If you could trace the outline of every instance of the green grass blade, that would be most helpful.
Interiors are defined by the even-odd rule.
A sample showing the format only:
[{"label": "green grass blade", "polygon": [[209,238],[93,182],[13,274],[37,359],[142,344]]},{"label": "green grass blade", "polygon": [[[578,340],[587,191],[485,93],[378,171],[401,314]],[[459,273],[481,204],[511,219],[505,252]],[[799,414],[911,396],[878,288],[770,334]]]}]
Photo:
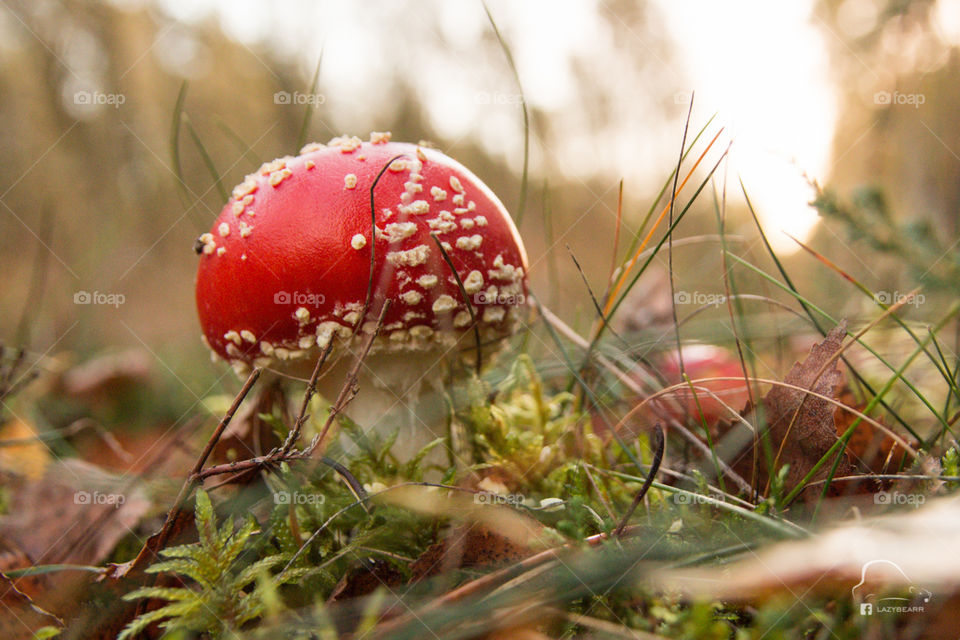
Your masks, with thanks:
[{"label": "green grass blade", "polygon": [[[819,323],[816,316],[802,297],[768,240],[753,206],[745,186],[741,178],[740,184],[747,206],[769,256],[770,256],[787,286],[821,336],[826,336],[827,331],[825,327]],[[851,363],[845,355],[842,360],[863,388],[872,397],[876,396],[876,391]],[[890,406],[885,401],[880,404],[898,423],[909,431],[911,429],[907,422]]]},{"label": "green grass blade", "polygon": [[513,218],[518,229],[522,224],[526,203],[528,184],[529,144],[529,116],[521,81],[510,49],[503,37],[486,3],[482,2],[484,9],[516,82],[520,96],[520,103],[523,115],[524,129],[524,141],[523,164],[520,193],[516,214]]},{"label": "green grass blade", "polygon": [[[299,150],[305,145],[314,109],[314,100],[307,100],[301,127],[297,139],[295,148]],[[320,52],[311,82],[309,94],[311,97],[317,94],[318,83],[321,66],[323,58],[323,47]]]},{"label": "green grass blade", "polygon": [[[856,428],[863,419],[858,416],[851,424],[844,433],[829,449],[785,498],[783,506],[785,508],[796,498],[806,485],[826,462],[832,456],[841,454]],[[910,355],[888,380],[862,411],[863,414],[867,414],[879,404],[879,400],[890,390],[898,379],[903,379],[903,373],[923,350],[928,340],[924,340],[922,344],[917,346]],[[944,317],[936,324],[935,331],[940,329],[946,322],[960,311],[960,302],[954,304]],[[824,493],[829,485],[829,478],[824,487]],[[836,469],[837,463],[833,464]]]},{"label": "green grass blade", "polygon": [[217,115],[214,116],[216,124],[226,136],[232,140],[237,146],[244,158],[254,167],[259,167],[262,163],[261,159],[256,155],[251,146],[222,119]]},{"label": "green grass blade", "polygon": [[229,199],[229,194],[226,188],[223,184],[221,177],[211,157],[189,118],[185,113],[182,119],[184,125],[198,149],[205,165],[213,178],[216,189],[221,197],[222,203],[226,203]]},{"label": "green grass blade", "polygon": [[[803,300],[807,305],[835,325],[838,321],[810,301],[781,283],[761,269],[730,252],[730,257],[760,275],[799,300]],[[914,394],[931,412],[937,419],[946,431],[953,433],[948,423],[930,403],[924,395],[908,380],[904,378],[903,382]],[[895,367],[861,339],[857,342],[892,371],[897,371]],[[903,424],[904,428],[915,438],[919,441],[925,441],[909,424]],[[880,394],[881,399],[883,394]]]}]

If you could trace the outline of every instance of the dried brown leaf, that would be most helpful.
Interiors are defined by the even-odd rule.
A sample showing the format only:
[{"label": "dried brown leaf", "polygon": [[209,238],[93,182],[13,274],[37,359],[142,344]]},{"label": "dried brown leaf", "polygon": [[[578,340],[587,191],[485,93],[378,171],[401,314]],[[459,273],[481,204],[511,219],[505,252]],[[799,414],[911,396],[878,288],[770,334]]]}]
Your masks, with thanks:
[{"label": "dried brown leaf", "polygon": [[[795,387],[775,385],[756,407],[746,414],[747,421],[759,428],[764,428],[776,456],[776,469],[789,465],[785,483],[788,490],[796,486],[838,440],[835,421],[836,405],[814,395],[836,398],[844,377],[837,365],[838,357],[846,331],[845,321],[829,332],[822,341],[814,345],[804,362],[796,362],[784,379],[785,384]],[[732,466],[744,478],[753,477],[754,458],[751,440],[749,448],[741,449]],[[757,486],[761,489],[769,485],[768,462],[761,456],[756,462]],[[855,470],[845,452],[834,474],[840,476],[853,475]],[[832,465],[826,464],[820,469],[811,481],[825,479]],[[808,393],[799,389],[807,389],[813,393]]]},{"label": "dried brown leaf", "polygon": [[38,629],[49,626],[61,628],[64,624],[60,619],[35,605],[31,599],[17,588],[13,581],[0,573],[0,638],[7,640],[29,640]]}]

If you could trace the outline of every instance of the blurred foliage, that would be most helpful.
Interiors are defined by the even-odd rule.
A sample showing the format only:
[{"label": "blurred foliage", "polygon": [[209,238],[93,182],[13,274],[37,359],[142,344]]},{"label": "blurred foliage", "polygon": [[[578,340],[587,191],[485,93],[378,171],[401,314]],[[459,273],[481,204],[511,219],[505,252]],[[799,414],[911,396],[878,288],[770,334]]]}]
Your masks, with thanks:
[{"label": "blurred foliage", "polygon": [[[955,90],[960,74],[960,52],[938,21],[938,3],[932,0],[820,0],[815,16],[826,26],[840,102],[833,165],[825,195],[817,203],[822,212],[844,218],[847,238],[838,238],[829,219],[817,235],[816,247],[853,273],[869,274],[871,288],[908,291],[922,282],[937,287],[955,288],[956,252],[948,255],[945,265],[938,262],[960,233],[960,132],[953,122],[960,105],[960,94]],[[911,268],[902,269],[902,258]]]},{"label": "blurred foliage", "polygon": [[960,291],[960,252],[952,238],[945,238],[942,230],[935,227],[935,221],[925,218],[896,219],[889,209],[882,191],[871,186],[855,190],[849,203],[840,201],[833,191],[822,191],[813,203],[824,217],[841,223],[847,235],[848,241],[855,244],[865,244],[906,268],[903,273],[913,281],[924,285],[928,291],[945,291],[955,295]]}]

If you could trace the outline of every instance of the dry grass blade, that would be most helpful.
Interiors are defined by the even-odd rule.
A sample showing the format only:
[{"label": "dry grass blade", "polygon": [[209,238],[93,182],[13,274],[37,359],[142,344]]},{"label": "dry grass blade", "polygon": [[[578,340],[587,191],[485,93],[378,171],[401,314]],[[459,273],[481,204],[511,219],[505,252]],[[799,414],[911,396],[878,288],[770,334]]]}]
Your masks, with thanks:
[{"label": "dry grass blade", "polygon": [[[470,581],[436,598],[422,607],[377,626],[378,637],[386,637],[392,631],[417,620],[427,613],[438,610],[464,600],[491,592],[498,587],[515,579],[528,572],[536,570],[546,563],[560,559],[565,552],[575,551],[576,546],[571,543],[542,551],[502,569],[487,574],[479,578]],[[582,544],[591,547],[597,547],[611,538],[607,533],[601,533],[583,539]],[[629,526],[622,532],[621,539],[642,532],[642,527]]]},{"label": "dry grass blade", "polygon": [[[297,138],[296,148],[299,149],[303,147],[306,141],[309,131],[309,127],[314,109],[314,100],[308,100],[306,104],[303,118]],[[322,46],[313,75],[309,92],[310,96],[315,96],[317,93],[319,78],[323,57],[323,49]]]},{"label": "dry grass blade", "polygon": [[229,199],[229,194],[223,183],[221,175],[216,167],[213,159],[192,123],[187,114],[185,112],[182,117],[183,123],[196,146],[200,154],[204,164],[210,173],[217,191],[221,198],[221,203],[226,203]]},{"label": "dry grass blade", "polygon": [[722,127],[716,134],[698,158],[678,187],[674,191],[674,195],[661,211],[653,225],[628,263],[620,272],[618,280],[606,302],[604,309],[605,315],[609,316],[611,310],[615,305],[615,301],[627,278],[642,253],[652,238],[654,233],[662,221],[673,208],[675,197],[681,193],[688,181],[712,147],[723,131]]},{"label": "dry grass blade", "polygon": [[503,37],[487,5],[484,1],[482,5],[496,37],[503,51],[515,80],[520,94],[520,104],[523,116],[524,146],[520,193],[515,220],[517,228],[521,226],[525,210],[528,184],[529,146],[529,115],[518,71],[510,49]]}]

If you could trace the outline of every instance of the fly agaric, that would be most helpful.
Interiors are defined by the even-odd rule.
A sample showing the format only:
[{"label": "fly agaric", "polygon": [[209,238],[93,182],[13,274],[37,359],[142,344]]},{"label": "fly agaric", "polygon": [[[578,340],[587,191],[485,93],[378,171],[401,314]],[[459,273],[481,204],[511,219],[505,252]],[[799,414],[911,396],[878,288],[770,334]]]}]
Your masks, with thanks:
[{"label": "fly agaric", "polygon": [[[735,417],[727,407],[736,411],[742,410],[749,400],[749,394],[740,363],[734,354],[722,348],[706,344],[687,344],[682,347],[684,371],[697,389],[695,399],[694,393],[687,385],[675,391],[674,396],[682,404],[683,412],[675,417],[682,420],[689,415],[699,424],[702,415],[706,423],[712,426],[723,420],[731,420]],[[672,351],[661,359],[660,372],[669,384],[683,383],[677,351]],[[709,380],[698,382],[699,378],[733,378],[729,380]]]},{"label": "fly agaric", "polygon": [[[361,374],[360,394],[347,413],[365,428],[392,405],[411,404],[423,381],[437,382],[451,356],[474,353],[474,317],[484,350],[512,333],[525,309],[527,260],[520,237],[505,207],[488,187],[466,168],[440,152],[420,145],[391,142],[389,133],[374,133],[366,143],[355,137],[336,137],[326,145],[310,143],[295,157],[286,157],[267,163],[236,187],[210,232],[199,237],[196,246],[200,259],[195,296],[204,337],[212,352],[242,372],[252,365],[302,375],[308,374],[322,349],[332,340],[354,347],[376,329],[377,319],[386,299],[391,302]],[[340,366],[329,366],[318,387],[329,399],[339,388],[350,359],[340,357]],[[347,355],[348,349],[336,348],[334,354]],[[455,276],[443,253],[457,269]]]}]

